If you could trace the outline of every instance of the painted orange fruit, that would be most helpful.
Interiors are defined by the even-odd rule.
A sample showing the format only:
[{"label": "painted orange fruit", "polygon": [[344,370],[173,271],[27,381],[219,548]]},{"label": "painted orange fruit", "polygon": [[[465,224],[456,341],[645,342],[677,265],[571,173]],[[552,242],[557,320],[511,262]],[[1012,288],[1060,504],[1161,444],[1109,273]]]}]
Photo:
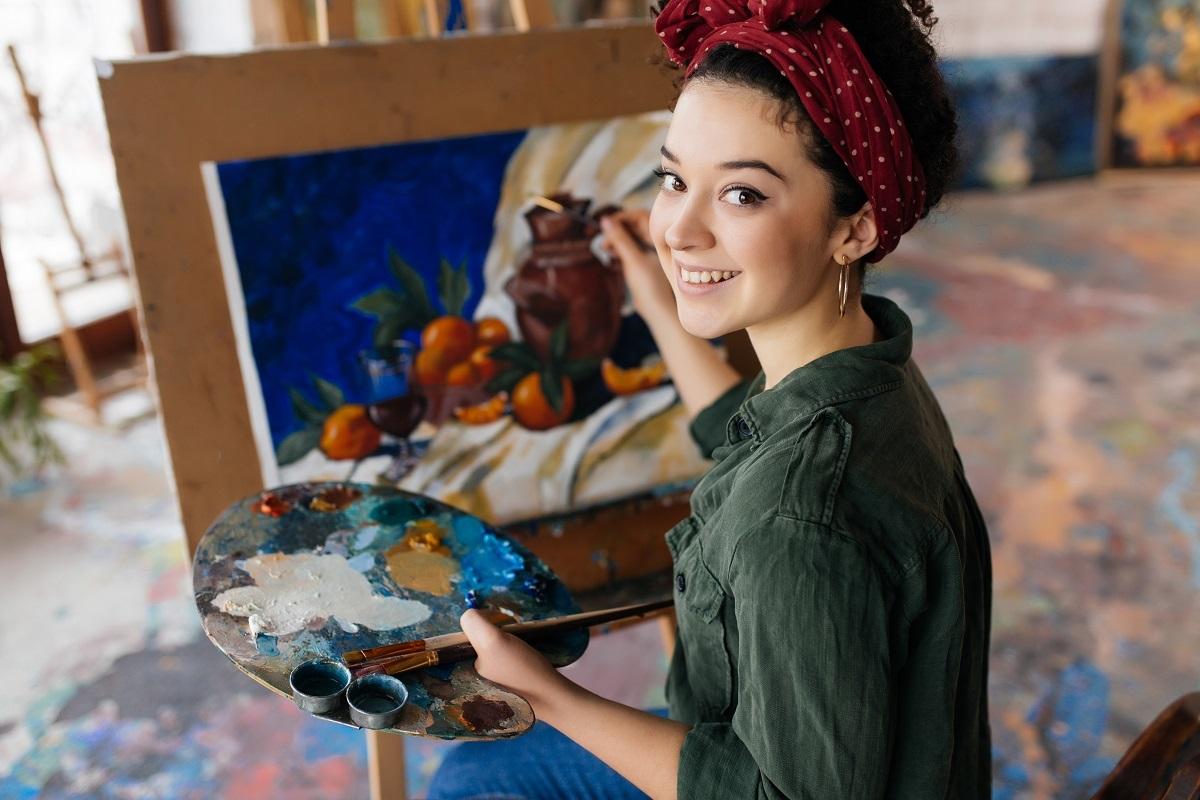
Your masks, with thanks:
[{"label": "painted orange fruit", "polygon": [[465,406],[455,409],[454,414],[457,419],[465,424],[474,425],[488,424],[497,420],[503,415],[508,398],[508,393],[501,392],[488,400],[476,405]]},{"label": "painted orange fruit", "polygon": [[421,336],[421,342],[423,350],[441,353],[446,364],[454,364],[466,360],[470,355],[476,344],[475,325],[461,316],[445,315],[430,322],[423,330]]},{"label": "painted orange fruit", "polygon": [[452,386],[470,386],[479,383],[480,377],[476,367],[468,360],[453,365],[446,373],[446,384]]},{"label": "painted orange fruit", "polygon": [[447,377],[447,372],[452,363],[447,361],[443,352],[439,349],[422,350],[417,353],[414,363],[414,375],[417,382],[422,385],[434,385],[445,384]]},{"label": "painted orange fruit", "polygon": [[661,361],[650,366],[624,369],[618,366],[610,359],[605,358],[601,365],[601,374],[606,387],[615,395],[629,395],[659,385],[666,376],[667,372],[665,363]]},{"label": "painted orange fruit", "polygon": [[492,379],[499,371],[499,365],[496,361],[492,359],[490,353],[494,346],[488,345],[479,345],[471,354],[469,361],[474,366],[478,373],[481,381],[487,381]]},{"label": "painted orange fruit", "polygon": [[357,460],[368,456],[377,449],[381,441],[382,433],[368,418],[365,406],[357,404],[346,404],[333,411],[325,420],[319,444],[320,449],[328,458],[336,460]]},{"label": "painted orange fruit", "polygon": [[530,430],[545,430],[566,422],[574,410],[575,398],[572,382],[565,376],[561,379],[563,401],[561,411],[555,411],[542,389],[540,373],[533,372],[521,379],[515,386],[512,397],[513,413],[518,423]]},{"label": "painted orange fruit", "polygon": [[494,346],[511,341],[510,331],[502,320],[492,317],[487,317],[476,321],[475,326],[476,336],[479,344]]}]

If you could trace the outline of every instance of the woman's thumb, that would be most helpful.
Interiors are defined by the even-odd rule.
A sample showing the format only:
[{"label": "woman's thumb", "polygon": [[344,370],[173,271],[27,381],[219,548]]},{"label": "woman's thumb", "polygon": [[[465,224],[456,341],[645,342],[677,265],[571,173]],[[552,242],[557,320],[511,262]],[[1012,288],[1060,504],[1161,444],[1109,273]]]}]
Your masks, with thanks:
[{"label": "woman's thumb", "polygon": [[477,651],[488,648],[498,642],[503,635],[499,628],[489,621],[477,609],[468,609],[460,616],[460,624],[462,631],[466,634],[472,645]]}]

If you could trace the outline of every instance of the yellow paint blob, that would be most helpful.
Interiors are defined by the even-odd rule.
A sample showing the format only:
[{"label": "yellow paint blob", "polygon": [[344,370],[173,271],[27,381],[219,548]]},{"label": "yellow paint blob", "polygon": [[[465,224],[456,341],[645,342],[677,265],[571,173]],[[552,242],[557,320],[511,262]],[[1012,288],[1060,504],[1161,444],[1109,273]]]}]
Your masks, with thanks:
[{"label": "yellow paint blob", "polygon": [[409,523],[409,530],[401,541],[384,553],[389,573],[399,586],[442,596],[450,594],[452,590],[452,580],[460,574],[459,563],[450,555],[450,551],[442,542],[443,531],[440,525],[432,519],[424,518]]}]

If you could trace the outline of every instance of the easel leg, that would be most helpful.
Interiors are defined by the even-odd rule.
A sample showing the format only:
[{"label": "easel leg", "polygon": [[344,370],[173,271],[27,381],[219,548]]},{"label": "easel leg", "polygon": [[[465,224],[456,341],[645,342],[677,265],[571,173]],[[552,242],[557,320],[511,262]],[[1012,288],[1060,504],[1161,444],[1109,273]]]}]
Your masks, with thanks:
[{"label": "easel leg", "polygon": [[406,800],[407,796],[405,752],[405,736],[367,731],[367,748],[370,794],[371,800]]},{"label": "easel leg", "polygon": [[672,657],[676,636],[676,630],[677,622],[674,613],[660,615],[658,618],[663,647],[668,660]]}]

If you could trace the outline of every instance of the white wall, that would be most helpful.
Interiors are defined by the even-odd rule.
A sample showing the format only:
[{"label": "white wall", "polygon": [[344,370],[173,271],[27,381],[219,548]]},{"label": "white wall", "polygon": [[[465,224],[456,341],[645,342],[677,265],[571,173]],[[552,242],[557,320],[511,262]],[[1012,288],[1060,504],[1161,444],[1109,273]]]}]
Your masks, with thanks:
[{"label": "white wall", "polygon": [[933,7],[940,21],[934,30],[940,53],[947,58],[1052,54],[1084,54],[1097,52],[1100,46],[1106,0],[934,0]]}]

